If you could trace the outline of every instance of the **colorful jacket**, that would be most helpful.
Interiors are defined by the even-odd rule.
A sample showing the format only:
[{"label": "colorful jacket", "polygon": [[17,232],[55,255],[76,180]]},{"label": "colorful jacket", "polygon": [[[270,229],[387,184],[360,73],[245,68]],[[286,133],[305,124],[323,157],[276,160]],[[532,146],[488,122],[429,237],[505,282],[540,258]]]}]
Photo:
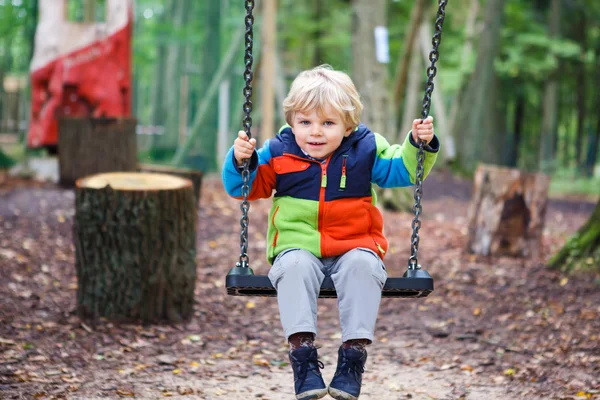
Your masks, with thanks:
[{"label": "colorful jacket", "polygon": [[[337,256],[357,247],[368,248],[378,253],[383,260],[388,247],[388,242],[383,233],[383,218],[376,205],[375,193],[372,189],[372,182],[384,188],[414,185],[415,179],[417,147],[409,133],[403,145],[390,145],[382,135],[371,131],[361,123],[354,132],[343,140],[339,148],[323,162],[307,157],[296,142],[290,126],[285,126],[275,138],[267,140],[259,150],[254,152],[250,165],[250,185],[249,200],[269,198],[275,189],[273,202],[269,217],[269,225],[267,237],[267,259],[271,264],[278,253],[289,248],[304,248],[319,258]],[[241,169],[236,164],[232,147],[225,160],[222,173],[224,185],[229,195],[240,199],[242,184]],[[427,148],[424,166],[424,177],[428,175],[435,162],[439,148],[439,140],[435,136]]]}]

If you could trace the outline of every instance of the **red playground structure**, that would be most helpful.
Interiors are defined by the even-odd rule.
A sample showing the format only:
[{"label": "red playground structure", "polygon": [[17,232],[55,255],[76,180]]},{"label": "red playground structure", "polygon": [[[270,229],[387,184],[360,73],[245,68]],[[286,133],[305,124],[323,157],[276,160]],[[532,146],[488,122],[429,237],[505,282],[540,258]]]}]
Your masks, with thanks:
[{"label": "red playground structure", "polygon": [[106,21],[89,23],[69,21],[67,17],[67,0],[39,0],[39,21],[35,37],[35,50],[31,66],[32,96],[30,123],[27,143],[30,148],[46,147],[56,148],[58,139],[57,124],[59,118],[63,116],[122,117],[131,115],[131,49],[133,14],[133,0],[106,0]]}]

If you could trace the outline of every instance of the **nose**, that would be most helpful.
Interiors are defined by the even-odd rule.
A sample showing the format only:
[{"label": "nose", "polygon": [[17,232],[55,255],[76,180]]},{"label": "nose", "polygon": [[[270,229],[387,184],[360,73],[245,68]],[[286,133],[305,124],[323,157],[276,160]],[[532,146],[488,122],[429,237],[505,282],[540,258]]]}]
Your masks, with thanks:
[{"label": "nose", "polygon": [[318,124],[312,124],[311,129],[311,134],[315,136],[319,136],[321,134],[320,125]]}]

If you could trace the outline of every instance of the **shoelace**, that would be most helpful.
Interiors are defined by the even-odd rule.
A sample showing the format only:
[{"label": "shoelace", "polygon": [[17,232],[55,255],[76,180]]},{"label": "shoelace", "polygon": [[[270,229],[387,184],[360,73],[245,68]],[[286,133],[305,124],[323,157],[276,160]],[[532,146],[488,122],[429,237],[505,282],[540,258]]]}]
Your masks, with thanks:
[{"label": "shoelace", "polygon": [[307,377],[309,371],[317,371],[324,368],[324,364],[317,358],[316,351],[313,351],[305,360],[299,363],[298,368],[298,377],[300,381],[300,387],[302,387]]},{"label": "shoelace", "polygon": [[340,374],[346,369],[348,370],[348,374],[352,375],[357,382],[360,382],[361,374],[364,373],[364,365],[360,359],[351,359],[344,357],[342,361],[342,364],[340,368]]}]

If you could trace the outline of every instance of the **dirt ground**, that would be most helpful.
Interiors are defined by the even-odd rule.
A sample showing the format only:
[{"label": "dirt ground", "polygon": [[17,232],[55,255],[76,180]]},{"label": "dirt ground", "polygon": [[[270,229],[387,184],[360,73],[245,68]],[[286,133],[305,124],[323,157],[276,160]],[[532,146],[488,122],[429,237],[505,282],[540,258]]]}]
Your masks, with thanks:
[{"label": "dirt ground", "polygon": [[[77,285],[71,236],[74,192],[47,183],[11,180],[0,187],[0,399],[117,399],[121,398],[160,399],[168,397],[187,399],[294,399],[292,374],[287,361],[287,353],[275,299],[227,297],[223,280],[239,254],[239,203],[227,197],[217,176],[209,176],[204,181],[198,223],[198,273],[194,319],[182,325],[115,324],[105,320],[94,324],[79,319],[74,312]],[[471,194],[471,183],[438,173],[426,181],[420,262],[435,278],[436,290],[426,299],[383,299],[374,344],[370,346],[361,400],[400,400],[581,399],[600,398],[600,293],[597,275],[567,276],[544,267],[544,260],[481,257],[465,254],[467,211]],[[543,240],[544,253],[548,258],[590,217],[594,204],[592,200],[565,199],[550,201]],[[321,299],[319,307],[319,343],[325,378],[330,379],[334,371],[340,338],[335,299]],[[386,232],[391,244],[386,263],[391,276],[403,274],[408,256],[411,214],[384,212]],[[270,203],[266,201],[252,204],[250,234],[251,265],[258,274],[269,270],[264,258],[266,217]]]}]

